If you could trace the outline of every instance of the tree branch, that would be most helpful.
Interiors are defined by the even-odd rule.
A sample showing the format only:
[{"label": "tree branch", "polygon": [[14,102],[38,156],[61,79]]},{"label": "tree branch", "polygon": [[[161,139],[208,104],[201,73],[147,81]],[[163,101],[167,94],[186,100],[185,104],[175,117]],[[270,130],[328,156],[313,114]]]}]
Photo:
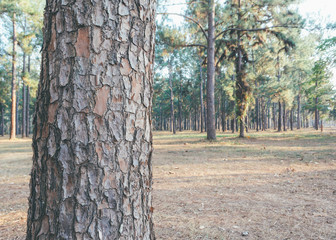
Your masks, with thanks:
[{"label": "tree branch", "polygon": [[278,26],[273,26],[262,28],[243,29],[237,28],[229,28],[221,32],[215,36],[215,40],[216,39],[220,36],[229,31],[234,31],[249,32],[264,31],[274,28],[301,28],[298,26],[292,26],[280,25]]},{"label": "tree branch", "polygon": [[186,18],[186,19],[191,21],[197,25],[198,25],[204,35],[207,40],[208,38],[208,37],[204,28],[199,22],[194,19],[182,14],[174,13],[158,13],[156,14],[163,15],[174,15]]}]

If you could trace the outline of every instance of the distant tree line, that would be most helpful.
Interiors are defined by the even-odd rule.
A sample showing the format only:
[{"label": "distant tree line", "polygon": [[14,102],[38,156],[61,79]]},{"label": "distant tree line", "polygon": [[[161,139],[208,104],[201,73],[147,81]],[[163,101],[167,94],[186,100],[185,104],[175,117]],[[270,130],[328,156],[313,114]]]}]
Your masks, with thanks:
[{"label": "distant tree line", "polygon": [[[251,1],[233,0],[222,3],[186,1],[187,7],[183,14],[168,13],[165,7],[166,1],[161,2],[160,10],[163,14],[157,24],[156,55],[156,73],[154,81],[154,101],[153,114],[154,130],[169,130],[173,132],[185,130],[209,131],[209,121],[213,122],[215,130],[238,132],[240,137],[244,137],[250,128],[260,132],[269,129],[283,131],[311,127],[318,129],[323,125],[323,120],[336,121],[335,109],[336,95],[331,80],[335,39],[322,39],[321,35],[313,32],[302,34],[303,29],[307,27],[305,20],[291,7],[295,1]],[[169,23],[169,15],[181,15],[186,21],[178,28]],[[212,56],[209,43],[213,39],[214,61],[208,59]],[[212,75],[211,71],[214,71],[215,81],[213,86],[207,82]],[[215,14],[214,23],[209,25],[211,14]],[[208,139],[216,139],[213,135],[208,133]],[[210,27],[213,27],[214,34],[210,36]],[[208,112],[208,108],[214,108],[213,112]]]}]

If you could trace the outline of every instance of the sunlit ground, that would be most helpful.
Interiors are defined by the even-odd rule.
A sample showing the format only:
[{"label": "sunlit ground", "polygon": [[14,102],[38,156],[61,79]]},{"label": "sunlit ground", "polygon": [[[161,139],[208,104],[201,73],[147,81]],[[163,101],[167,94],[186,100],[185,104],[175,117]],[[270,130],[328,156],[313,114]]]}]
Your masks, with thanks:
[{"label": "sunlit ground", "polygon": [[[174,135],[168,132],[154,132],[154,214],[155,230],[157,239],[304,239],[336,239],[336,129],[326,129],[323,133],[312,130],[305,130],[282,133],[270,132],[261,133],[251,132],[248,139],[237,139],[236,135],[219,133],[217,141],[209,143],[204,134],[189,132],[178,133]],[[10,143],[6,138],[0,138],[0,239],[24,239],[27,204],[29,175],[32,155],[30,140],[18,140]]]}]

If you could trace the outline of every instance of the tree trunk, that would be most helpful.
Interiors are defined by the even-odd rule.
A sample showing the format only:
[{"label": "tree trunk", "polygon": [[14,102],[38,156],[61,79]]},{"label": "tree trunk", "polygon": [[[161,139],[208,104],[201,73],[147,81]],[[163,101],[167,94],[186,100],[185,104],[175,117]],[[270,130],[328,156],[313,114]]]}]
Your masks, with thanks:
[{"label": "tree trunk", "polygon": [[179,106],[179,130],[181,133],[182,129],[182,72],[180,72],[180,83],[179,96],[179,100],[178,104],[179,102],[178,108]]},{"label": "tree trunk", "polygon": [[202,63],[200,58],[200,100],[201,114],[200,112],[201,116],[201,132],[203,132],[204,122],[204,111],[203,94],[203,78]]},{"label": "tree trunk", "polygon": [[22,124],[22,138],[24,138],[26,134],[26,105],[27,99],[26,92],[26,88],[24,80],[25,76],[26,68],[26,56],[24,52],[23,57],[23,68],[22,72],[23,76],[22,83],[23,83],[22,90]]},{"label": "tree trunk", "polygon": [[265,101],[263,97],[261,100],[262,119],[262,131],[265,131],[266,129],[266,120],[265,105]]},{"label": "tree trunk", "polygon": [[170,131],[174,132],[172,133],[175,134],[176,134],[175,116],[174,113],[174,96],[172,82],[172,76],[171,61],[169,64],[170,71],[169,72],[169,79],[170,97]]},{"label": "tree trunk", "polygon": [[293,130],[293,110],[294,112],[293,107],[290,111],[290,128],[292,132]]},{"label": "tree trunk", "polygon": [[277,104],[273,103],[272,109],[272,113],[273,117],[272,115],[273,121],[273,129],[276,130],[276,115],[275,111],[276,105]]},{"label": "tree trunk", "polygon": [[4,112],[3,105],[4,104],[0,103],[0,136],[4,136]]},{"label": "tree trunk", "polygon": [[278,107],[279,107],[278,112],[278,132],[281,132],[282,128],[281,121],[282,123],[282,114],[281,103],[279,100]]},{"label": "tree trunk", "polygon": [[317,130],[319,129],[318,124],[319,126],[319,119],[318,104],[318,97],[316,97],[315,100],[315,112],[314,110],[315,114],[315,129]]},{"label": "tree trunk", "polygon": [[248,132],[248,114],[246,114],[245,119],[245,130],[247,134]]},{"label": "tree trunk", "polygon": [[233,134],[235,131],[235,119],[234,116],[231,120],[231,130]]},{"label": "tree trunk", "polygon": [[19,119],[19,110],[18,112],[19,104],[19,96],[17,93],[16,98],[16,105],[15,110],[16,114],[15,118],[16,126],[16,135],[19,134],[20,134],[20,130]]},{"label": "tree trunk", "polygon": [[214,0],[209,0],[208,13],[208,38],[207,45],[208,43],[207,49],[208,53],[207,54],[207,140],[216,140],[215,115],[214,89],[215,79],[215,23],[214,21],[215,17],[215,7]]},{"label": "tree trunk", "polygon": [[286,131],[287,131],[286,126],[286,105],[284,101],[283,104],[283,130]]},{"label": "tree trunk", "polygon": [[48,0],[45,9],[44,38],[42,53],[41,77],[37,97],[36,110],[34,115],[33,164],[31,174],[27,232],[26,239],[155,239],[153,230],[151,193],[152,185],[152,136],[151,127],[152,71],[155,25],[155,1],[108,1],[96,0],[94,5],[89,2],[68,1]]},{"label": "tree trunk", "polygon": [[259,99],[257,96],[256,101],[255,111],[256,125],[256,131],[259,131]]},{"label": "tree trunk", "polygon": [[[28,85],[27,84],[26,91],[27,91],[26,95],[27,99],[26,104],[26,137],[29,137],[30,131],[30,111],[29,113],[30,107],[30,89]],[[28,64],[27,68],[29,74],[30,72],[30,60],[31,58],[29,54],[28,59]]]},{"label": "tree trunk", "polygon": [[225,132],[226,130],[226,102],[225,95],[222,95],[223,100],[222,101],[222,131]]},{"label": "tree trunk", "polygon": [[16,79],[16,48],[17,44],[16,33],[16,14],[14,11],[12,20],[13,24],[13,44],[12,63],[12,77],[11,96],[11,120],[10,135],[10,139],[12,140],[16,138],[16,100],[17,102],[16,95],[16,90],[17,86]]},{"label": "tree trunk", "polygon": [[297,129],[300,129],[301,127],[301,119],[300,121],[301,117],[300,115],[301,107],[301,98],[300,93],[297,97],[298,108],[297,109]]}]

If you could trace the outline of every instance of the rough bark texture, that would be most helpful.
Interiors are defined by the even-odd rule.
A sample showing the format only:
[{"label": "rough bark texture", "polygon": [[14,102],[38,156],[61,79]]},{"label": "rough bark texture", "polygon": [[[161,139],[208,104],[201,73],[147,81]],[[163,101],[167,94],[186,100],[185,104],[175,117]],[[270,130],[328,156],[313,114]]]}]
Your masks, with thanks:
[{"label": "rough bark texture", "polygon": [[207,117],[206,121],[207,127],[206,129],[207,133],[207,140],[216,140],[215,115],[215,98],[214,94],[215,74],[215,17],[215,7],[214,0],[208,0],[208,39],[207,44],[208,42],[207,51],[208,51],[207,56]]},{"label": "rough bark texture", "polygon": [[152,172],[151,164],[152,142],[151,126],[152,72],[154,41],[155,1],[89,0],[76,1],[68,0],[47,0],[44,23],[44,43],[42,51],[42,60],[41,77],[38,93],[34,121],[33,149],[34,153],[31,176],[27,231],[26,239],[154,239],[151,202]]},{"label": "rough bark texture", "polygon": [[16,48],[17,44],[16,33],[16,15],[14,11],[12,20],[13,24],[13,44],[12,63],[12,73],[11,100],[11,118],[10,135],[10,139],[15,139],[16,135],[16,104],[17,106],[16,100],[17,102],[16,93],[17,84],[16,81]]}]

